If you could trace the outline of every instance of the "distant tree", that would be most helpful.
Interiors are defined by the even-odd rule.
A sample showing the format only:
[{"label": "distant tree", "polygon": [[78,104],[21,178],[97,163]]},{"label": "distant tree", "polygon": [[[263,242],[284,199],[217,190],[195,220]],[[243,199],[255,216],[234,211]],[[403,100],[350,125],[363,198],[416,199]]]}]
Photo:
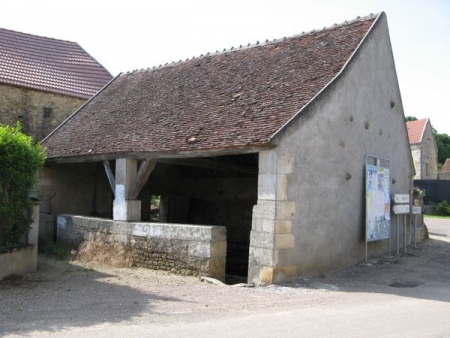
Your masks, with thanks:
[{"label": "distant tree", "polygon": [[438,160],[440,169],[448,157],[449,159],[450,157],[450,136],[444,133],[443,134],[437,133],[435,129],[433,127],[433,131],[435,138],[438,151]]},{"label": "distant tree", "polygon": [[406,122],[413,121],[419,120],[415,117],[411,116],[407,116],[406,118],[405,116],[405,120]]}]

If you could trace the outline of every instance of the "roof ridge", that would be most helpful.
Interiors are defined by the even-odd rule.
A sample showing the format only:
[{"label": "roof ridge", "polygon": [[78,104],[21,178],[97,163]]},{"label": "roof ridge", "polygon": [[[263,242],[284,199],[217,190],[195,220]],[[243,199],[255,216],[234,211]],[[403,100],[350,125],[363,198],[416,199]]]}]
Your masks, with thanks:
[{"label": "roof ridge", "polygon": [[41,35],[34,34],[22,32],[19,31],[0,27],[0,31],[3,30],[15,33],[17,34],[29,36],[41,38],[51,40],[62,42],[66,42],[74,44],[78,44],[79,43],[70,40],[58,39]]},{"label": "roof ridge", "polygon": [[362,17],[358,16],[352,20],[346,20],[338,24],[336,23],[330,26],[319,29],[314,29],[290,36],[285,37],[281,38],[277,38],[272,40],[267,39],[261,43],[258,39],[254,44],[249,43],[245,46],[241,44],[240,46],[236,48],[233,46],[228,49],[224,48],[222,51],[216,50],[216,52],[208,52],[205,54],[201,54],[198,56],[194,56],[185,60],[173,61],[170,63],[161,64],[158,66],[136,69],[121,73],[121,75],[125,75],[132,74],[139,72],[152,71],[175,66],[179,64],[187,62],[198,59],[198,60],[217,55],[225,54],[253,48],[265,46],[287,40],[301,37],[320,32],[345,26],[345,25],[352,24],[358,21],[363,21],[371,19],[377,17],[380,13],[376,14],[370,13],[371,14]]}]

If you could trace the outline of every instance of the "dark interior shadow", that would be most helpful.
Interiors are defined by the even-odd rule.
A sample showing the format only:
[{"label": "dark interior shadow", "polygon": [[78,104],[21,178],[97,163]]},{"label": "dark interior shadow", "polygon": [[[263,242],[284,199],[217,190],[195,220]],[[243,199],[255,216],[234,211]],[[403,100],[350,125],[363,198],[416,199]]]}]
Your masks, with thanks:
[{"label": "dark interior shadow", "polygon": [[112,281],[115,276],[88,269],[69,263],[46,259],[39,259],[38,272],[24,277],[12,276],[0,281],[0,336],[11,334],[26,335],[31,332],[50,332],[63,331],[72,327],[81,327],[94,325],[107,322],[116,323],[138,316],[145,311],[152,311],[153,305],[159,301],[180,302],[180,299],[161,296],[150,292],[144,292],[138,289]]}]

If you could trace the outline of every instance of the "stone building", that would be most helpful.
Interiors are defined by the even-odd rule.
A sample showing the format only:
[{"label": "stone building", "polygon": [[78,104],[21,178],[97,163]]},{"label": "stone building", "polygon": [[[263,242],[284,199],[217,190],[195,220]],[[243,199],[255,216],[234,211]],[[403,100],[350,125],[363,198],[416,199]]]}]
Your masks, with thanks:
[{"label": "stone building", "polygon": [[441,170],[438,174],[438,179],[443,180],[450,180],[450,158],[447,158],[444,164],[441,169]]},{"label": "stone building", "polygon": [[407,124],[408,135],[416,173],[414,179],[418,180],[423,179],[436,179],[438,174],[437,159],[438,158],[436,142],[432,131],[432,127],[429,118],[425,118],[414,121],[408,121]]},{"label": "stone building", "polygon": [[[181,268],[222,278],[225,273],[245,275],[249,282],[270,283],[333,271],[363,260],[365,252],[365,166],[368,153],[390,160],[390,179],[386,182],[392,193],[411,193],[414,170],[389,35],[386,15],[382,13],[300,35],[231,49],[156,68],[121,74],[45,139],[51,169],[47,180],[59,196],[51,201],[54,214],[63,214],[58,221],[58,238],[77,244],[86,237],[87,233],[107,228],[120,241],[132,247],[142,257],[138,265],[162,268],[189,263]],[[161,196],[159,223],[151,222],[151,196]],[[387,252],[387,241],[369,243],[370,255],[379,255]]]},{"label": "stone building", "polygon": [[22,33],[0,28],[0,123],[14,125],[20,120],[24,132],[30,135],[37,141],[41,140],[112,79],[111,74],[76,43],[68,41],[59,40]]}]

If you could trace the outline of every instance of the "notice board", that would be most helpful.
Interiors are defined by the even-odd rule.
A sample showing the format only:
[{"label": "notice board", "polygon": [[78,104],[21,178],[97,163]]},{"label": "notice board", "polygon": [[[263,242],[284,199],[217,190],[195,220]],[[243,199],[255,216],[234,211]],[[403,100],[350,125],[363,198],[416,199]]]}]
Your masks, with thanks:
[{"label": "notice board", "polygon": [[366,242],[376,241],[390,238],[390,222],[391,218],[390,211],[390,185],[389,164],[389,160],[371,155],[367,155],[366,159]]}]

